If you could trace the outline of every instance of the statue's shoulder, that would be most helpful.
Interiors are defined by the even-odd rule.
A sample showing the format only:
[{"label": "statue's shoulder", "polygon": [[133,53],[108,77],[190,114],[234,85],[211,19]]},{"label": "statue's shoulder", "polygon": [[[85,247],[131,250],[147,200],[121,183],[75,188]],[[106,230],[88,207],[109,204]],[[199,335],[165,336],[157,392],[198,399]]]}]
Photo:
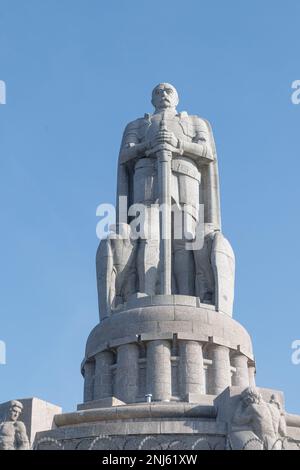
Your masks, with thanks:
[{"label": "statue's shoulder", "polygon": [[186,112],[187,111],[183,111],[179,113],[178,114],[179,118],[184,121],[184,120],[189,121],[189,123],[196,127],[204,127],[209,126],[210,128],[210,123],[205,119],[204,118],[197,115],[191,115]]},{"label": "statue's shoulder", "polygon": [[195,127],[204,128],[202,127],[211,128],[211,126],[208,120],[200,116],[196,115],[191,115],[190,117],[193,122]]},{"label": "statue's shoulder", "polygon": [[137,133],[146,126],[150,124],[149,123],[151,119],[151,114],[146,113],[143,117],[138,118],[128,123],[125,128],[124,133],[125,134],[127,134],[133,132],[137,132]]},{"label": "statue's shoulder", "polygon": [[26,432],[26,428],[25,424],[21,421],[16,421],[14,424],[16,430],[20,432]]},{"label": "statue's shoulder", "polygon": [[197,134],[202,133],[212,133],[211,125],[210,125],[209,121],[197,115],[190,115],[186,112],[184,111],[178,114],[178,115],[180,119],[183,124],[186,123],[189,127],[193,129],[193,132]]}]

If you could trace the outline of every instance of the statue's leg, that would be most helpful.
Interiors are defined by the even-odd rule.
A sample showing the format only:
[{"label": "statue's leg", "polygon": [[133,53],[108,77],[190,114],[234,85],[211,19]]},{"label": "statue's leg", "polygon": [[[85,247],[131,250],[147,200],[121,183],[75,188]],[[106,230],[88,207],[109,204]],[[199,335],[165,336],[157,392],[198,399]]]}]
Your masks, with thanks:
[{"label": "statue's leg", "polygon": [[195,295],[195,273],[193,255],[192,251],[186,249],[186,240],[182,239],[182,240],[173,240],[174,258],[174,273],[176,285],[176,294],[187,295],[191,296]]},{"label": "statue's leg", "polygon": [[198,217],[199,207],[199,180],[191,177],[185,172],[177,172],[173,173],[172,188],[172,200],[176,203],[172,205],[173,215],[173,271],[176,282],[176,291],[178,294],[195,296],[195,265],[191,242],[195,240],[196,232],[196,221]]}]

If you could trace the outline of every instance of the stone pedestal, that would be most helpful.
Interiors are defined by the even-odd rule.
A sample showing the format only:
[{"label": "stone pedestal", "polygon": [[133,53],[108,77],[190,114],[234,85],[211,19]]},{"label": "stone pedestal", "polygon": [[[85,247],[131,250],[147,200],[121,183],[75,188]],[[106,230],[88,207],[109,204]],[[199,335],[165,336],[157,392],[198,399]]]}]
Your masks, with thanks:
[{"label": "stone pedestal", "polygon": [[[218,311],[212,306],[201,304],[197,298],[188,296],[158,296],[131,299],[125,309],[120,309],[97,325],[88,338],[85,357],[82,366],[85,382],[84,403],[78,405],[78,412],[60,415],[55,418],[56,430],[39,434],[35,442],[36,448],[95,449],[204,449],[225,448],[227,436],[227,418],[221,414],[219,401],[214,402],[215,397],[237,383],[244,388],[249,385],[249,378],[253,372],[254,362],[250,337],[244,328],[229,316]],[[146,403],[146,394],[152,394],[152,403]]]},{"label": "stone pedestal", "polygon": [[[183,450],[208,450],[253,449],[262,448],[261,444],[251,429],[236,430],[231,426],[232,416],[237,408],[241,394],[245,389],[238,387],[229,387],[208,405],[205,398],[197,404],[189,404],[185,402],[144,403],[129,405],[110,406],[106,408],[97,408],[84,410],[77,412],[58,415],[54,418],[55,430],[37,433],[34,445],[34,449],[43,450]],[[287,426],[287,435],[279,439],[281,446],[285,449],[300,449],[300,416],[291,415],[285,412],[285,418]],[[280,404],[284,406],[282,393],[277,391],[268,389],[258,389],[265,400],[269,401],[274,393],[279,398]]]},{"label": "stone pedestal", "polygon": [[[174,450],[244,448],[262,445],[251,429],[232,431],[233,416],[244,390],[254,385],[255,366],[250,338],[246,330],[237,322],[227,315],[193,297],[172,295],[135,298],[125,309],[120,309],[97,325],[88,338],[85,357],[82,366],[85,382],[84,403],[80,404],[77,412],[58,415],[54,419],[55,429],[37,434],[35,449],[117,449],[121,450],[138,449]],[[285,414],[289,438],[280,438],[280,444],[287,448],[300,446],[300,417]],[[281,392],[259,389],[265,402],[280,400],[280,406],[285,409]],[[152,394],[152,403],[146,403],[146,394]],[[280,398],[272,398],[272,391]]]},{"label": "stone pedestal", "polygon": [[[87,342],[86,355],[81,367],[85,378],[85,402],[90,402],[92,385],[94,384],[93,401],[113,396],[127,404],[146,401],[145,394],[152,394],[152,401],[199,401],[199,397],[207,395],[218,395],[227,387],[233,385],[249,385],[248,363],[254,365],[251,340],[245,329],[237,322],[227,315],[216,311],[215,307],[200,303],[198,298],[187,296],[156,296],[132,299],[124,310],[120,309],[104,320],[92,331]],[[93,369],[95,363],[95,377],[91,376]]]},{"label": "stone pedestal", "polygon": [[119,309],[96,326],[88,338],[85,357],[81,367],[85,382],[84,391],[84,403],[80,405],[80,409],[96,407],[105,407],[109,403],[126,404],[146,402],[145,394],[151,394],[152,401],[165,402],[171,401],[195,403],[212,401],[209,397],[218,395],[227,387],[233,384],[247,384],[245,379],[251,372],[248,368],[248,363],[254,368],[252,348],[250,337],[241,325],[226,314],[216,311],[215,307],[200,303],[197,297],[172,295],[168,296],[157,295],[131,299],[123,309]]},{"label": "stone pedestal", "polygon": [[50,432],[39,433],[34,444],[36,449],[94,450],[99,449],[112,450],[149,449],[158,450],[225,449],[226,424],[216,422],[216,408],[212,405],[195,405],[184,403],[172,403],[147,403],[104,408],[65,414],[57,417],[55,421],[56,429]]}]

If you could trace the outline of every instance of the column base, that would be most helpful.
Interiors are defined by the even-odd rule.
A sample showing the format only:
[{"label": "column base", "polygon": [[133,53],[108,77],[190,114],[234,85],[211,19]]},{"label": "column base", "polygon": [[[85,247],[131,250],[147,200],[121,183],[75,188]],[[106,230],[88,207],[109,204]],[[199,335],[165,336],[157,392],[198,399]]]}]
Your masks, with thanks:
[{"label": "column base", "polygon": [[125,405],[125,403],[113,396],[101,399],[90,401],[83,403],[77,405],[77,409],[78,411],[91,409],[100,408],[114,407],[117,406]]}]

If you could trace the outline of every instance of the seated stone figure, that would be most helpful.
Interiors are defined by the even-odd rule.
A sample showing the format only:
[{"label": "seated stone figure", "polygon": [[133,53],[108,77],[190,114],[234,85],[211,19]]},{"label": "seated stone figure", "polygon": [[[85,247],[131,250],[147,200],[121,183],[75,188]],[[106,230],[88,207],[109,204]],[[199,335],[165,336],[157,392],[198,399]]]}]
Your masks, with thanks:
[{"label": "seated stone figure", "polygon": [[131,294],[136,293],[136,240],[131,238],[130,233],[130,226],[126,224],[119,224],[118,227],[114,226],[111,227],[112,231],[106,239],[101,240],[96,256],[97,282],[100,314],[102,319],[109,315],[112,309],[116,309],[120,305],[127,301]]},{"label": "seated stone figure", "polygon": [[[265,402],[257,389],[253,387],[247,387],[241,395],[241,399],[234,415],[232,423],[237,426],[249,427],[249,430],[251,430],[260,442],[263,448],[270,450],[278,450],[282,448],[282,439],[286,434],[286,426],[285,417],[280,405],[273,394],[269,403]],[[243,443],[246,447],[247,442]]]}]

